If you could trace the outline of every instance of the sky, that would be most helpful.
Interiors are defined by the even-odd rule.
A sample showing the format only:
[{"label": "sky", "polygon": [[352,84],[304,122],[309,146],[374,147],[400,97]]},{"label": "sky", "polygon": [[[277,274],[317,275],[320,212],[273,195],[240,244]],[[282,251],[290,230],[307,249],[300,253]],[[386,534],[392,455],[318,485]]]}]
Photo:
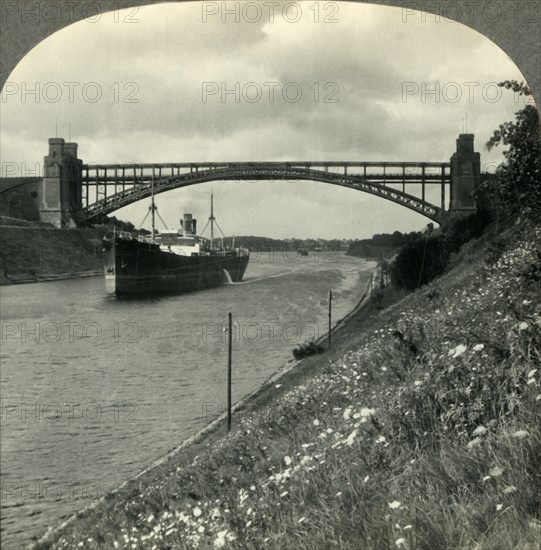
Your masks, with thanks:
[{"label": "sky", "polygon": [[[338,2],[279,3],[272,14],[270,3],[240,2],[169,3],[105,13],[62,29],[35,47],[12,72],[1,96],[0,149],[3,175],[40,175],[48,138],[57,136],[79,143],[79,156],[86,163],[315,160],[360,161],[448,161],[455,149],[455,140],[464,130],[475,134],[475,145],[484,166],[492,171],[501,158],[501,149],[488,153],[482,148],[496,127],[524,106],[524,100],[494,84],[506,79],[524,80],[514,62],[495,44],[469,27],[435,16],[405,15],[401,8]],[[227,235],[259,235],[278,238],[366,238],[375,233],[421,230],[430,220],[403,207],[365,193],[316,182],[214,182],[163,193],[155,198],[160,215],[170,227],[177,227],[182,212],[190,212],[202,222],[208,215],[210,193],[213,189],[217,220]],[[148,211],[149,201],[141,201],[115,212],[116,216],[139,225]]]}]

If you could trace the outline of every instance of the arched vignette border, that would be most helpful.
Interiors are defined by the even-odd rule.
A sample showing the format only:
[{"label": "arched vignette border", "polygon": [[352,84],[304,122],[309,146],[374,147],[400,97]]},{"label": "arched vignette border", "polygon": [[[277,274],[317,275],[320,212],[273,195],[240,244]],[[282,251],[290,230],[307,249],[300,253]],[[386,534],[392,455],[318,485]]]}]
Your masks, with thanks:
[{"label": "arched vignette border", "polygon": [[[415,16],[416,11],[423,10],[463,24],[479,32],[492,41],[508,54],[520,69],[532,90],[539,109],[541,94],[541,4],[536,0],[347,0],[353,2],[383,5],[402,8],[402,20]],[[56,0],[0,0],[0,84],[2,89],[13,70],[29,51],[44,39],[60,29],[83,19],[82,6],[91,7],[91,13],[102,13],[121,8],[137,7],[166,3],[195,2],[204,3],[202,0]],[[46,14],[53,3],[64,8],[55,8],[54,17]],[[17,7],[22,4],[24,11]],[[297,0],[301,2],[314,0]]]}]

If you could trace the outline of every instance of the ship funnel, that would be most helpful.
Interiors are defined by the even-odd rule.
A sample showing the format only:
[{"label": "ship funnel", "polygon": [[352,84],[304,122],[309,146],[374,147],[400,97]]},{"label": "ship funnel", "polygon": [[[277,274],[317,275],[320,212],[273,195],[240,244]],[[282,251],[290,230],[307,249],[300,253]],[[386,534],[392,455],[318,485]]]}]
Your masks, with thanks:
[{"label": "ship funnel", "polygon": [[195,235],[195,228],[196,220],[192,219],[192,215],[190,214],[184,214],[183,219],[182,228],[183,226],[183,235],[184,237],[193,236]]}]

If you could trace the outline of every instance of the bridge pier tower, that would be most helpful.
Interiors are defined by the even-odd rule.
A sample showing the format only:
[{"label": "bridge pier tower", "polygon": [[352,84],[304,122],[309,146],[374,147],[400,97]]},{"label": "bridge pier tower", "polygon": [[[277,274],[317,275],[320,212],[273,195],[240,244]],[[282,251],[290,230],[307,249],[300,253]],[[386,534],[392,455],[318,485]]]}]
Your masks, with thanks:
[{"label": "bridge pier tower", "polygon": [[49,154],[44,157],[42,192],[42,201],[40,211],[40,220],[52,224],[58,228],[67,227],[76,227],[76,222],[72,214],[82,207],[82,187],[81,183],[82,177],[82,160],[78,159],[77,152],[78,144],[66,142],[63,138],[49,138]]},{"label": "bridge pier tower", "polygon": [[450,203],[449,212],[452,216],[459,215],[466,215],[475,212],[477,209],[476,201],[472,194],[478,187],[480,183],[481,172],[480,163],[480,153],[474,151],[474,134],[460,134],[456,142],[457,151],[451,156],[450,166],[451,170]]}]

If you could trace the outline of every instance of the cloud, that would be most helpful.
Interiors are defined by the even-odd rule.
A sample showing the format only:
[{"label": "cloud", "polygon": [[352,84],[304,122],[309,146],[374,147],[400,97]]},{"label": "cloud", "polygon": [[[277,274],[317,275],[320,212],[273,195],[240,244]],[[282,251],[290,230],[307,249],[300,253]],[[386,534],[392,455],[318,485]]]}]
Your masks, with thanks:
[{"label": "cloud", "polygon": [[[2,94],[2,159],[33,164],[47,153],[47,139],[57,131],[67,139],[68,125],[85,162],[170,162],[236,160],[449,160],[458,134],[466,128],[475,133],[478,151],[501,121],[510,120],[521,106],[508,91],[497,101],[491,101],[495,81],[523,78],[513,62],[484,36],[458,23],[410,18],[404,25],[400,8],[338,2],[338,13],[323,10],[327,4],[300,3],[303,17],[296,23],[289,22],[296,14],[282,11],[286,3],[276,6],[274,22],[270,22],[265,11],[254,24],[242,19],[247,3],[238,3],[241,19],[236,23],[234,14],[212,13],[211,3],[163,4],[141,8],[134,16],[138,23],[124,24],[122,13],[103,14],[98,23],[80,22],[60,31],[35,47],[9,77],[11,87]],[[317,229],[323,212],[332,209],[332,222],[321,228],[327,236],[366,236],[370,231],[420,228],[428,220],[382,200],[338,188],[306,183],[282,187],[247,184],[234,184],[235,200],[223,196],[224,214],[244,231],[287,236]],[[200,207],[202,198],[191,187],[176,194],[186,202]],[[166,215],[176,220],[178,212],[162,198]],[[135,216],[141,205],[124,209],[121,215]],[[497,160],[501,153],[483,154],[483,161]],[[278,223],[268,212],[283,211]],[[47,100],[61,89],[59,101]],[[296,211],[306,212],[300,226]],[[246,216],[245,205],[249,203],[254,211]],[[457,102],[452,94],[458,90],[462,95]],[[338,23],[323,23],[331,15]],[[299,101],[291,100],[300,89]],[[102,95],[93,103],[96,90]],[[210,10],[204,23],[203,10]]]}]

